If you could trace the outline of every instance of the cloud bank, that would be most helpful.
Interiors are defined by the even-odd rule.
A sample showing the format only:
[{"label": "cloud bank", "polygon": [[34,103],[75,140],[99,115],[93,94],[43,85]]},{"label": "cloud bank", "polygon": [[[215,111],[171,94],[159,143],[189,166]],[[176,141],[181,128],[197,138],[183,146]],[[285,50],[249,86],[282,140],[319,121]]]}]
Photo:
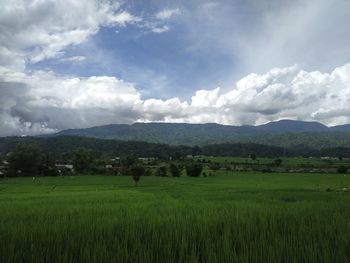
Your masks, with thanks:
[{"label": "cloud bank", "polygon": [[21,72],[2,72],[0,110],[1,135],[13,135],[45,133],[68,128],[77,128],[114,123],[126,123],[155,121],[166,122],[185,122],[200,123],[213,122],[236,125],[249,124],[258,124],[273,120],[287,118],[305,120],[315,120],[330,125],[350,122],[350,111],[348,106],[350,102],[350,63],[334,69],[331,73],[311,72],[304,71],[295,65],[290,67],[273,69],[264,74],[251,74],[241,79],[228,92],[221,92],[220,88],[209,90],[197,90],[190,101],[182,101],[177,97],[165,100],[155,99],[144,99],[133,83],[120,80],[115,77],[99,76],[84,78],[59,76],[52,72],[42,71],[36,71],[30,74]]}]

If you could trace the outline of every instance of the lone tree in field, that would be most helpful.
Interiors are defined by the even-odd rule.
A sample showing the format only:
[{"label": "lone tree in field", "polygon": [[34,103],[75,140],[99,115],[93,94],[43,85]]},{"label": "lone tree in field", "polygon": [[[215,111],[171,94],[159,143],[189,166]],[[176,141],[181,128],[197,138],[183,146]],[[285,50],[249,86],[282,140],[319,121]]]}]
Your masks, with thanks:
[{"label": "lone tree in field", "polygon": [[145,175],[146,171],[144,167],[142,165],[138,164],[135,164],[130,167],[130,173],[135,183],[135,186],[137,186],[137,184],[140,179],[140,177]]},{"label": "lone tree in field", "polygon": [[202,164],[198,163],[192,163],[186,166],[186,172],[188,176],[193,177],[198,177],[200,176],[203,169],[203,168]]},{"label": "lone tree in field", "polygon": [[38,174],[41,160],[41,154],[37,145],[33,144],[17,144],[14,150],[10,154],[7,159],[9,163],[9,176],[34,176]]}]

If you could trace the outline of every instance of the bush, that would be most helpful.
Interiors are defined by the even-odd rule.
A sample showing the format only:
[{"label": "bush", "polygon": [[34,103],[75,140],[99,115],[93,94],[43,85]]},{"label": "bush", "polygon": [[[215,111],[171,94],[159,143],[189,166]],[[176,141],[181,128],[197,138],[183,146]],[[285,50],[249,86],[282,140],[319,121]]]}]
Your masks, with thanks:
[{"label": "bush", "polygon": [[283,162],[282,159],[279,158],[274,160],[274,164],[277,166],[280,166],[282,163]]},{"label": "bush", "polygon": [[194,177],[198,177],[200,176],[203,169],[203,166],[201,164],[197,163],[194,163],[190,164],[186,166],[186,170],[187,176]]},{"label": "bush", "polygon": [[212,164],[211,165],[210,163],[209,168],[215,172],[221,168],[220,165],[221,164],[215,163]]},{"label": "bush", "polygon": [[172,163],[170,165],[170,172],[173,177],[180,177],[180,170],[176,164]]},{"label": "bush", "polygon": [[145,175],[146,176],[151,176],[153,173],[152,169],[148,168],[147,170],[146,168]]},{"label": "bush", "polygon": [[160,166],[157,170],[156,175],[159,176],[163,177],[167,176],[167,167],[165,166]]},{"label": "bush", "polygon": [[339,166],[341,167],[338,167],[337,171],[339,171],[337,172],[343,174],[347,173],[347,169],[348,171],[347,167],[343,166]]}]

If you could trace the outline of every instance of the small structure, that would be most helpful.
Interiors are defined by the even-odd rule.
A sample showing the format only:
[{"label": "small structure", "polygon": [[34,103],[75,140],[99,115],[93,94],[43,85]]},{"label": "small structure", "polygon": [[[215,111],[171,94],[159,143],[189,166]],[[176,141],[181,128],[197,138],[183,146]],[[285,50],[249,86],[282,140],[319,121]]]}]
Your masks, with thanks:
[{"label": "small structure", "polygon": [[56,160],[55,164],[55,168],[58,170],[59,174],[65,173],[69,172],[67,173],[72,173],[74,172],[74,168],[72,164],[69,164],[59,160]]},{"label": "small structure", "polygon": [[119,157],[114,157],[116,158],[112,158],[111,161],[114,163],[112,164],[120,165],[121,163],[121,158]]},{"label": "small structure", "polygon": [[4,177],[7,173],[8,171],[8,167],[9,163],[5,160],[0,164],[0,177]]}]

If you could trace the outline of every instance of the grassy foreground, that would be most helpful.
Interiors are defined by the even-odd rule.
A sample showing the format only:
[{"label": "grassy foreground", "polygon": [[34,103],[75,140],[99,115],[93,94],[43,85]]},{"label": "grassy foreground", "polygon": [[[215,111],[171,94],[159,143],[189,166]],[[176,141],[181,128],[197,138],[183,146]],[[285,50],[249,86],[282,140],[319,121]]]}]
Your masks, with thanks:
[{"label": "grassy foreground", "polygon": [[[179,262],[350,262],[350,193],[338,190],[350,186],[350,176],[317,174],[284,174],[222,173],[215,177],[201,178],[176,178],[142,177],[137,188],[130,177],[108,177],[96,176],[53,178],[20,178],[0,180],[0,262]],[[327,187],[335,191],[326,191]]]}]

